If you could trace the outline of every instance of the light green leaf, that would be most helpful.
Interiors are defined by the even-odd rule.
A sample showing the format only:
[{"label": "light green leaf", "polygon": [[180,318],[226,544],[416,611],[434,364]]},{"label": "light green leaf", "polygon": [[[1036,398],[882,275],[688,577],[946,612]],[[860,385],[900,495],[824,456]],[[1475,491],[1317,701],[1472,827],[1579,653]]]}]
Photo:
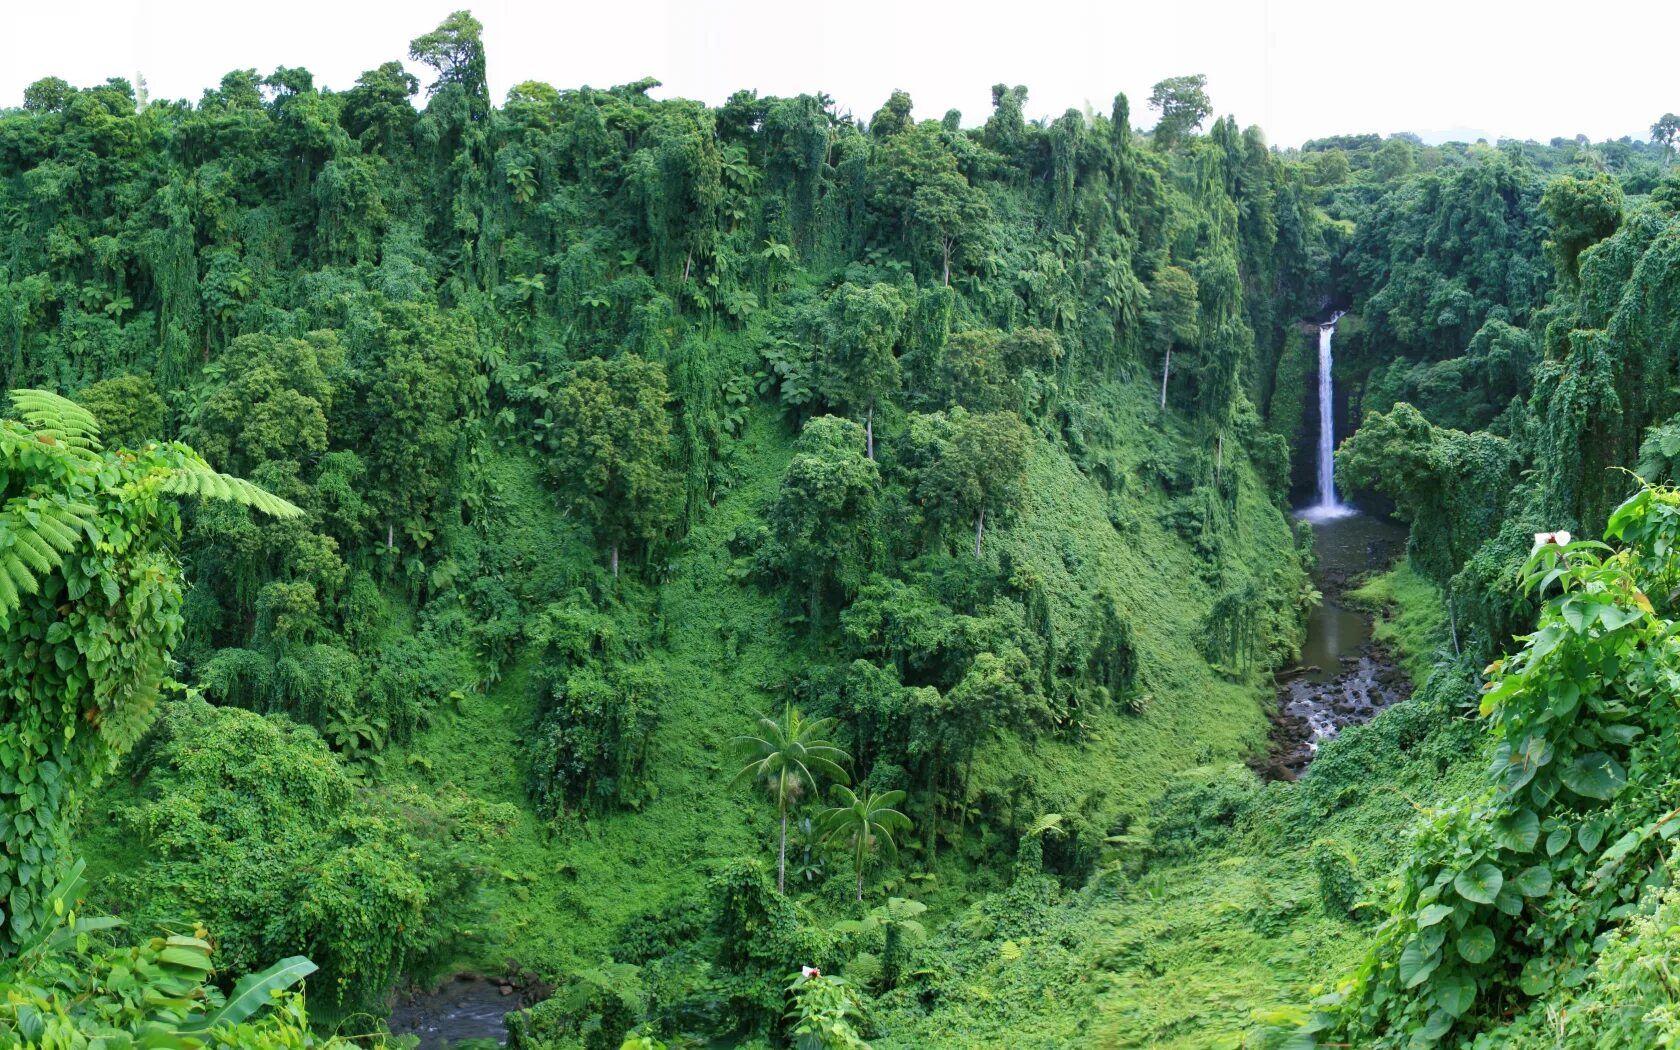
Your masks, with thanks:
[{"label": "light green leaf", "polygon": [[184,1035],[201,1034],[222,1026],[241,1023],[271,1001],[274,993],[286,989],[317,971],[317,967],[308,958],[295,956],[283,960],[262,971],[250,974],[238,981],[222,1007],[195,1022],[181,1026],[179,1032]]},{"label": "light green leaf", "polygon": [[1433,926],[1452,914],[1455,908],[1441,904],[1432,904],[1422,909],[1418,917],[1418,927],[1423,928]]}]

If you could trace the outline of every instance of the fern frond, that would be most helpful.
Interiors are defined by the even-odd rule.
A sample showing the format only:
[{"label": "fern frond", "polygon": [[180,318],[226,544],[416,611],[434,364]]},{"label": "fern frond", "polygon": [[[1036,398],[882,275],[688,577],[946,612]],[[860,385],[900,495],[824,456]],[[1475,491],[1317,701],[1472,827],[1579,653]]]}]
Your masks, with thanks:
[{"label": "fern frond", "polygon": [[14,540],[12,552],[35,571],[41,573],[49,573],[59,562],[59,556],[52,546],[35,531],[17,530],[13,532]]},{"label": "fern frond", "polygon": [[34,536],[42,541],[53,550],[60,553],[67,553],[76,547],[80,534],[89,527],[89,520],[94,514],[93,509],[82,506],[57,503],[40,503],[29,508],[29,512],[19,524],[20,533],[31,525]]},{"label": "fern frond", "polygon": [[53,392],[39,389],[17,389],[10,391],[11,401],[19,416],[40,434],[47,436],[69,447],[97,453],[102,447],[99,439],[100,429],[96,418],[82,406]]},{"label": "fern frond", "polygon": [[0,578],[7,578],[16,590],[29,594],[36,594],[39,590],[39,582],[33,573],[13,551],[0,552]]},{"label": "fern frond", "polygon": [[1037,818],[1029,827],[1026,832],[1026,837],[1041,836],[1052,838],[1059,837],[1066,832],[1062,825],[1064,818],[1063,814],[1057,813],[1046,813]]},{"label": "fern frond", "polygon": [[162,480],[159,487],[163,491],[179,495],[189,495],[235,503],[253,508],[276,518],[291,518],[300,516],[305,512],[289,502],[244,479],[217,472],[201,462],[188,461],[175,467]]}]

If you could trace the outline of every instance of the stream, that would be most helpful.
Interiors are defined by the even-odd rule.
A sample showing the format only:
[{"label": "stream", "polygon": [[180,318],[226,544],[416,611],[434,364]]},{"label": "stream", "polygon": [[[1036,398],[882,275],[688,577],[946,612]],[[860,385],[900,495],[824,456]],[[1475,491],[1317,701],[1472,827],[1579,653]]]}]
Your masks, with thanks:
[{"label": "stream", "polygon": [[464,973],[449,980],[436,990],[404,996],[395,1007],[389,1021],[392,1034],[419,1036],[418,1050],[444,1050],[466,1040],[485,1041],[504,1046],[508,1037],[502,1020],[506,1014],[525,1005],[518,992],[503,992],[504,984]]},{"label": "stream", "polygon": [[1327,516],[1303,513],[1314,525],[1314,546],[1318,560],[1313,579],[1324,600],[1310,612],[1301,658],[1297,666],[1277,673],[1277,698],[1269,752],[1262,772],[1273,779],[1296,779],[1310,763],[1320,744],[1348,725],[1364,722],[1410,694],[1410,685],[1383,646],[1373,638],[1371,615],[1343,603],[1344,592],[1366,574],[1387,569],[1404,548],[1406,528],[1388,519],[1343,508],[1341,513]]}]

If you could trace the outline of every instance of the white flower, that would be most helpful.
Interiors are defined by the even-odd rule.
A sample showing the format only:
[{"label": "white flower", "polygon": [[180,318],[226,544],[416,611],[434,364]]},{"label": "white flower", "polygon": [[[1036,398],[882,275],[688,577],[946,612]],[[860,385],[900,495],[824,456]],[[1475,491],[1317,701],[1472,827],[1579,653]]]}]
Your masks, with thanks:
[{"label": "white flower", "polygon": [[1533,551],[1538,551],[1543,547],[1548,545],[1567,546],[1571,541],[1571,533],[1562,530],[1553,532],[1534,533],[1534,542]]},{"label": "white flower", "polygon": [[811,966],[802,966],[802,976],[808,979],[821,976],[821,972],[818,968]]}]

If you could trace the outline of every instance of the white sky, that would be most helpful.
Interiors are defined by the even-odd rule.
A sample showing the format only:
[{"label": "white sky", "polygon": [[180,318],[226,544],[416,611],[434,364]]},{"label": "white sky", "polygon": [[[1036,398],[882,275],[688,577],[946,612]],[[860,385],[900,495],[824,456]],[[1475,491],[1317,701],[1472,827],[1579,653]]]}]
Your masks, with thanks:
[{"label": "white sky", "polygon": [[654,75],[665,83],[658,93],[719,103],[738,87],[773,94],[825,91],[865,118],[898,86],[913,94],[918,120],[960,108],[969,127],[985,120],[993,83],[1027,84],[1029,118],[1089,105],[1104,113],[1119,89],[1131,96],[1135,124],[1153,123],[1145,104],[1151,84],[1170,75],[1205,72],[1216,111],[1263,127],[1274,144],[1291,145],[1326,134],[1467,129],[1491,135],[1641,137],[1661,113],[1680,110],[1680,77],[1672,45],[1680,28],[1680,2],[1665,0],[1487,2],[1483,0],[1155,0],[1026,0],[950,3],[921,0],[829,0],[825,3],[754,0],[288,0],[280,3],[0,0],[0,106],[18,106],[25,85],[50,74],[82,86],[142,72],[154,98],[194,98],[232,68],[302,66],[314,72],[317,85],[348,89],[361,71],[406,56],[406,43],[464,4],[484,23],[492,93],[498,103],[519,80],[605,87]]}]

